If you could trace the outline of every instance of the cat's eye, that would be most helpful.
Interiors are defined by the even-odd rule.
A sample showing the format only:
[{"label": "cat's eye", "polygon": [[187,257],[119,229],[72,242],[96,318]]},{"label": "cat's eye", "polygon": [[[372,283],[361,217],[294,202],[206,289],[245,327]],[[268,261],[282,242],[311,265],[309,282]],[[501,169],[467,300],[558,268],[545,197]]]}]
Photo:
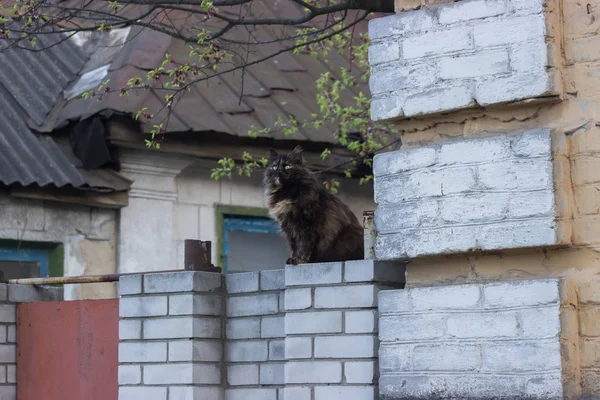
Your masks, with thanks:
[{"label": "cat's eye", "polygon": [[272,168],[272,170],[277,170],[278,166],[277,168],[277,165],[273,165]]},{"label": "cat's eye", "polygon": [[289,170],[291,167],[291,165],[285,165],[284,169],[285,167],[285,170]]}]

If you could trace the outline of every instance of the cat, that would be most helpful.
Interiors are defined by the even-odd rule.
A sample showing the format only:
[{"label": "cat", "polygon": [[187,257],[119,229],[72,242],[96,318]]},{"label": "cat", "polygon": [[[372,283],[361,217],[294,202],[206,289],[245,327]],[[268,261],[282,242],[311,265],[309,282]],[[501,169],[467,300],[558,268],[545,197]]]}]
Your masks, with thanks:
[{"label": "cat", "polygon": [[268,201],[269,215],[279,224],[282,235],[291,249],[291,255],[285,263],[291,265],[364,259],[364,231],[355,214],[336,196],[325,189],[308,169],[300,147],[296,146],[292,153],[281,155],[271,149],[263,180]]}]

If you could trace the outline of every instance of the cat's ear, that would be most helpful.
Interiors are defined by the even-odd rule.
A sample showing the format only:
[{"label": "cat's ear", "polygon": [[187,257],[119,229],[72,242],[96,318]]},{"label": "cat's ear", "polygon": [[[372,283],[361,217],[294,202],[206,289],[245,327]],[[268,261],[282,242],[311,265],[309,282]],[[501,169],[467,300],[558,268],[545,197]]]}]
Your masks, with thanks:
[{"label": "cat's ear", "polygon": [[302,156],[303,149],[298,145],[297,145],[290,154],[291,158],[295,160],[301,164],[304,164],[304,160]]},{"label": "cat's ear", "polygon": [[277,157],[278,157],[278,153],[274,150],[271,147],[269,150],[269,160],[271,161]]}]

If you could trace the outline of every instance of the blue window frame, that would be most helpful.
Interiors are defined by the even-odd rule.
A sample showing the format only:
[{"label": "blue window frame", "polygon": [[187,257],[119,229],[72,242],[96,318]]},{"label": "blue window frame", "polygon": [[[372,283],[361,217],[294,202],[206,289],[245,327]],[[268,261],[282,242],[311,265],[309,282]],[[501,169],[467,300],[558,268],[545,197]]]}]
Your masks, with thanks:
[{"label": "blue window frame", "polygon": [[246,216],[225,214],[223,220],[223,271],[227,272],[228,269],[227,264],[229,247],[228,242],[228,233],[236,231],[253,232],[258,233],[275,234],[279,234],[279,227],[271,218],[265,217]]},{"label": "blue window frame", "polygon": [[0,247],[0,261],[31,262],[39,262],[40,266],[40,277],[48,277],[48,270],[49,254],[48,250],[38,249],[22,248],[18,249],[14,248],[8,248]]}]

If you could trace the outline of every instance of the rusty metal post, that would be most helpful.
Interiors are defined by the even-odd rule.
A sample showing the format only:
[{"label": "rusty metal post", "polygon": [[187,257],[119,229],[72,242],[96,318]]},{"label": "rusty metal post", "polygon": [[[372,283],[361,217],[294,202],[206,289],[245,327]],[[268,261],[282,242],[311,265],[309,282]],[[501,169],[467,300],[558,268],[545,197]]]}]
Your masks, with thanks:
[{"label": "rusty metal post", "polygon": [[374,211],[364,211],[363,214],[364,241],[364,255],[365,259],[375,259],[375,245],[377,233],[376,231],[374,219]]},{"label": "rusty metal post", "polygon": [[217,272],[221,272],[221,269],[212,265],[211,260],[211,241],[189,240],[184,240],[184,270],[202,271]]}]

